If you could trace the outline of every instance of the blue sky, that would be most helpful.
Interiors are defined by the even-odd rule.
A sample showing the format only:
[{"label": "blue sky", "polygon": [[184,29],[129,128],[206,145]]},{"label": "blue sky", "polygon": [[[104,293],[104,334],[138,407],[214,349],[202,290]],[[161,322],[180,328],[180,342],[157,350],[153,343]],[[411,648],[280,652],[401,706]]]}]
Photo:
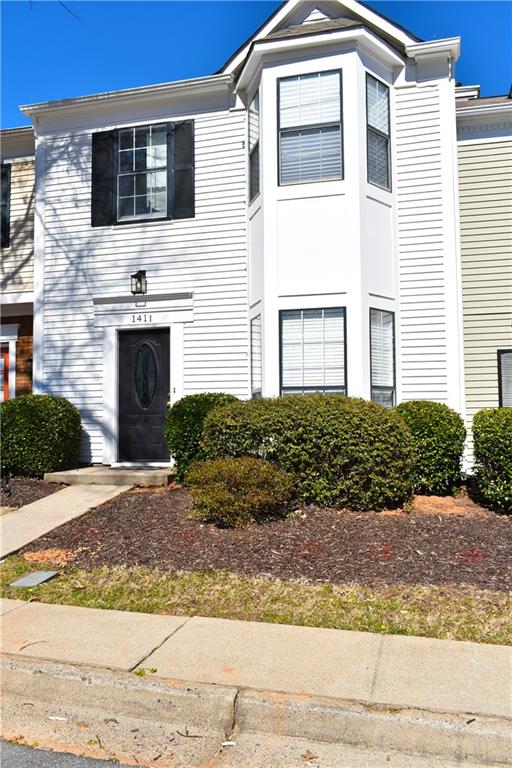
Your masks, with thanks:
[{"label": "blue sky", "polygon": [[[26,120],[17,109],[18,105],[215,73],[231,54],[265,19],[280,3],[265,0],[257,1],[204,2],[193,0],[186,2],[116,0],[112,2],[65,0],[66,6],[80,17],[78,21],[55,0],[1,0],[2,99],[1,104],[1,127],[10,127],[25,124]],[[481,83],[483,95],[508,93],[512,78],[512,4],[509,0],[481,2],[477,1],[440,1],[370,0],[368,4],[425,40],[460,35],[462,39],[462,55],[457,67],[457,79],[467,84]]]}]

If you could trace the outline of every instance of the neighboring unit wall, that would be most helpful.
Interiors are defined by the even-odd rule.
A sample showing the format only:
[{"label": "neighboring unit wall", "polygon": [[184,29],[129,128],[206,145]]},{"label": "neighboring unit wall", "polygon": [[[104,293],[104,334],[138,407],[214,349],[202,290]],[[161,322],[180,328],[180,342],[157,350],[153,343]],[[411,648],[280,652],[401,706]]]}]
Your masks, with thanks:
[{"label": "neighboring unit wall", "polygon": [[32,315],[21,315],[8,318],[9,323],[18,324],[18,335],[16,349],[16,396],[26,395],[31,393],[32,387],[32,352],[33,344],[32,340],[33,326],[33,322]]},{"label": "neighboring unit wall", "polygon": [[10,224],[10,246],[1,250],[1,285],[2,291],[12,291],[21,292],[32,291],[33,285],[33,254],[34,232],[34,159],[10,160],[11,167]]},{"label": "neighboring unit wall", "polygon": [[499,406],[497,349],[512,349],[512,138],[494,140],[475,140],[459,143],[458,151],[459,167],[459,187],[462,257],[465,381],[467,429],[470,435],[474,415],[480,408]]}]

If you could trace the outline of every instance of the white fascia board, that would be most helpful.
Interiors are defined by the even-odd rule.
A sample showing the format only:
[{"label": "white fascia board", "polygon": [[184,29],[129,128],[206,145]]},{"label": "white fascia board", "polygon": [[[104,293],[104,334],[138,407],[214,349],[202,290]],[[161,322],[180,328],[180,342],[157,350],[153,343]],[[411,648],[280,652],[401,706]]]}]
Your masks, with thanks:
[{"label": "white fascia board", "polygon": [[496,104],[484,104],[467,107],[458,107],[456,110],[457,119],[462,118],[469,118],[473,117],[479,119],[483,116],[491,118],[507,118],[509,115],[512,119],[512,99],[507,102]]},{"label": "white fascia board", "polygon": [[351,43],[373,55],[377,55],[382,62],[393,67],[404,66],[404,60],[389,46],[368,30],[361,28],[342,30],[335,33],[322,33],[301,38],[284,39],[279,41],[263,40],[255,43],[250,56],[243,69],[237,82],[236,91],[246,91],[258,72],[264,57],[290,52],[291,51],[298,52],[321,46]]},{"label": "white fascia board", "polygon": [[440,56],[445,56],[454,61],[458,60],[460,53],[460,37],[455,37],[418,43],[417,42],[406,45],[406,52],[408,57],[416,61],[432,57],[436,58]]},{"label": "white fascia board", "polygon": [[[344,0],[339,3],[341,11],[346,11],[360,19],[362,24],[366,23],[370,24],[401,44],[406,46],[412,43],[417,43],[417,39],[412,36],[375,12],[355,0]],[[226,66],[222,71],[227,73],[235,71],[244,61],[250,50],[251,46],[274,31],[300,4],[301,0],[289,0],[260,30],[257,35],[253,36],[236,56]]]},{"label": "white fascia board", "polygon": [[111,91],[80,97],[20,106],[20,111],[31,118],[37,118],[40,113],[60,112],[90,106],[94,107],[101,103],[108,102],[114,105],[119,103],[128,104],[134,102],[138,103],[145,98],[150,99],[157,97],[194,97],[227,93],[231,88],[232,76],[225,74],[191,79],[116,91]]}]

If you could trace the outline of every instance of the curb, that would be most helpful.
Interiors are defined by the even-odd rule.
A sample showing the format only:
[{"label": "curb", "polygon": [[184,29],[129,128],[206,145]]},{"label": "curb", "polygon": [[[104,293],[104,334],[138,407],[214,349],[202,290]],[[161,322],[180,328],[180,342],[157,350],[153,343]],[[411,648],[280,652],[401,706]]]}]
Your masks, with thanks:
[{"label": "curb", "polygon": [[172,766],[187,755],[202,759],[218,750],[225,738],[234,733],[257,733],[272,736],[298,736],[334,744],[343,744],[455,760],[471,760],[486,765],[512,765],[512,720],[467,714],[451,714],[422,710],[394,708],[333,699],[193,683],[101,669],[87,668],[3,655],[1,659],[4,738],[21,732],[26,741],[59,743],[79,750],[92,739],[86,737],[92,733],[100,747],[95,754],[104,758],[106,754],[125,762],[151,762],[159,758],[158,766],[166,766],[165,755],[172,745]]}]

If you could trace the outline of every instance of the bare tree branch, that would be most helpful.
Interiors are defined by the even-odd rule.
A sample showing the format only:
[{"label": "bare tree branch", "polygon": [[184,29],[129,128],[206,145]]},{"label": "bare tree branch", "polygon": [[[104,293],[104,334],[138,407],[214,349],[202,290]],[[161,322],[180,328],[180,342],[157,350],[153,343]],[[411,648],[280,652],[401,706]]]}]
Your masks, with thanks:
[{"label": "bare tree branch", "polygon": [[77,20],[80,21],[80,19],[79,15],[67,6],[63,1],[64,0],[58,0],[59,4],[60,5],[71,15]]}]

